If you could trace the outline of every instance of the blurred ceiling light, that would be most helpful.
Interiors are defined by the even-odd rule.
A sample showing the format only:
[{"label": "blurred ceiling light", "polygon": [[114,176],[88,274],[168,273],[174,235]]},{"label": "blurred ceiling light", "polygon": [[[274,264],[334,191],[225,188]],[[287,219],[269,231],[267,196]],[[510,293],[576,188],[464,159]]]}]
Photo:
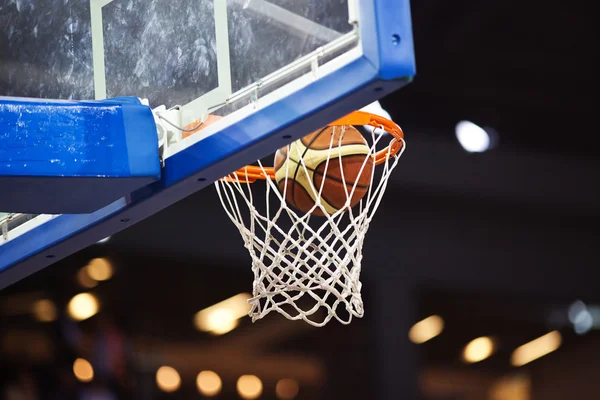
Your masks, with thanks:
[{"label": "blurred ceiling light", "polygon": [[489,357],[493,354],[495,348],[493,340],[489,337],[483,336],[485,337],[480,337],[473,340],[466,345],[463,351],[462,360],[468,363],[474,363],[479,362]]},{"label": "blurred ceiling light", "polygon": [[489,390],[489,400],[527,400],[531,399],[532,386],[530,377],[524,374],[523,375],[509,376],[505,376],[498,379],[492,384]]},{"label": "blurred ceiling light", "polygon": [[87,360],[80,358],[75,360],[73,367],[73,372],[75,376],[79,381],[84,382],[91,382],[94,377],[94,371],[92,366]]},{"label": "blurred ceiling light", "polygon": [[109,241],[111,237],[112,236],[109,236],[105,238],[98,241],[97,244],[103,244]]},{"label": "blurred ceiling light", "polygon": [[585,303],[580,300],[576,300],[569,308],[568,313],[568,317],[573,326],[574,330],[577,334],[581,335],[586,333],[592,329],[594,325],[594,319],[591,313]]},{"label": "blurred ceiling light", "polygon": [[262,394],[263,386],[261,380],[257,377],[253,375],[243,375],[238,379],[237,384],[237,390],[239,395],[244,399],[250,400],[258,398]]},{"label": "blurred ceiling light", "polygon": [[89,318],[96,314],[99,310],[99,304],[97,298],[93,295],[89,293],[82,293],[73,297],[68,304],[68,312],[71,318],[77,321],[81,321]]},{"label": "blurred ceiling light", "polygon": [[279,400],[291,400],[295,399],[298,394],[299,390],[299,385],[295,380],[291,379],[282,379],[277,382],[276,387],[276,394]]},{"label": "blurred ceiling light", "polygon": [[525,365],[554,351],[560,347],[562,340],[561,334],[557,331],[553,331],[549,333],[523,345],[514,350],[511,357],[511,364],[516,367]]},{"label": "blurred ceiling light", "polygon": [[87,267],[83,267],[78,271],[77,276],[77,282],[84,288],[90,289],[93,288],[98,285],[98,282],[92,279],[88,274]]},{"label": "blurred ceiling light", "polygon": [[159,389],[165,392],[174,392],[178,390],[181,384],[181,379],[179,374],[174,368],[167,366],[162,366],[157,370],[156,375],[156,382]]},{"label": "blurred ceiling light", "polygon": [[111,262],[105,258],[96,258],[91,260],[86,267],[86,271],[90,278],[96,281],[105,281],[111,278],[113,274],[113,268]]},{"label": "blurred ceiling light", "polygon": [[207,370],[199,373],[196,380],[197,387],[200,393],[205,396],[210,397],[218,395],[221,391],[222,387],[222,381],[218,374],[212,371]]},{"label": "blurred ceiling light", "polygon": [[[360,110],[371,113],[383,117],[387,119],[391,119],[390,114],[384,109],[382,107],[379,101],[374,102],[369,104]],[[383,129],[375,128],[375,134],[378,135],[384,134],[386,133]],[[364,128],[372,133],[373,127],[369,125],[364,125]]]},{"label": "blurred ceiling light", "polygon": [[433,315],[417,323],[412,326],[409,332],[409,338],[413,343],[420,344],[424,343],[439,335],[443,330],[444,326],[444,322],[441,316]]},{"label": "blurred ceiling light", "polygon": [[242,293],[200,311],[194,316],[194,324],[197,329],[201,331],[208,332],[218,335],[226,333],[236,328],[238,324],[238,319],[247,315],[251,307],[248,303],[248,299],[252,296],[247,293]]},{"label": "blurred ceiling light", "polygon": [[489,150],[492,145],[492,138],[489,130],[486,130],[479,126],[469,121],[460,121],[455,128],[456,136],[461,146],[468,152],[483,152]]},{"label": "blurred ceiling light", "polygon": [[47,299],[42,299],[35,302],[33,306],[33,314],[36,319],[41,322],[51,322],[57,320],[57,309],[55,305],[51,300]]}]

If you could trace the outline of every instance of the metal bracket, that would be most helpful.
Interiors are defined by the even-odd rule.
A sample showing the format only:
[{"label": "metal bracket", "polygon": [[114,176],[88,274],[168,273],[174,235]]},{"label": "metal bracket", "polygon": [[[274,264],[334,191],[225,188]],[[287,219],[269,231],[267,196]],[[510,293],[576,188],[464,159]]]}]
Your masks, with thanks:
[{"label": "metal bracket", "polygon": [[[152,111],[157,129],[158,142],[159,148],[159,154],[162,166],[164,167],[165,163],[165,155],[169,146],[180,141],[182,138],[183,127],[181,127],[182,119],[182,112],[178,106],[168,109],[163,105],[155,108]],[[147,102],[145,99],[143,102]]]},{"label": "metal bracket", "polygon": [[8,240],[8,226],[11,218],[11,214],[9,214],[4,220],[0,221],[0,226],[3,239],[6,241]]}]

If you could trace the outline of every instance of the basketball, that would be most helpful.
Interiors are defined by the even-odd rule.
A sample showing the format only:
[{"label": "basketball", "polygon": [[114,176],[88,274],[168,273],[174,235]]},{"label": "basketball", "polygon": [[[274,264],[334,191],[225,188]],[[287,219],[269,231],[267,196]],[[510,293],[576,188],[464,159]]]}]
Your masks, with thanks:
[{"label": "basketball", "polygon": [[[277,151],[274,160],[275,179],[281,194],[285,193],[287,203],[299,211],[309,212],[316,202],[322,184],[320,203],[328,214],[332,214],[347,206],[347,200],[350,196],[349,206],[354,207],[365,195],[368,191],[374,167],[374,160],[370,153],[370,148],[362,134],[351,125],[344,126],[328,126],[310,134]],[[322,209],[318,207],[313,210],[312,215],[324,216]]]},{"label": "basketball", "polygon": [[209,114],[203,122],[199,121],[195,121],[185,126],[182,133],[182,140],[196,133],[212,124],[217,121],[221,119],[222,117],[210,114]]}]

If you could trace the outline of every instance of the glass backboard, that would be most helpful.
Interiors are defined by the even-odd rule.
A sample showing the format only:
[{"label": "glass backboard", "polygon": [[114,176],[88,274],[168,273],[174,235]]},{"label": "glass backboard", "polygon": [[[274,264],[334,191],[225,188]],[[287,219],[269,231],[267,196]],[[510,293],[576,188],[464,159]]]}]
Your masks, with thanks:
[{"label": "glass backboard", "polygon": [[65,1],[32,0],[28,1],[0,0],[0,91],[1,95],[57,99],[100,99],[123,96],[134,96],[148,99],[150,106],[183,106],[189,119],[199,118],[209,111],[224,116],[243,105],[280,87],[315,67],[359,45],[356,26],[349,21],[349,0],[298,1],[294,0],[97,0]]}]

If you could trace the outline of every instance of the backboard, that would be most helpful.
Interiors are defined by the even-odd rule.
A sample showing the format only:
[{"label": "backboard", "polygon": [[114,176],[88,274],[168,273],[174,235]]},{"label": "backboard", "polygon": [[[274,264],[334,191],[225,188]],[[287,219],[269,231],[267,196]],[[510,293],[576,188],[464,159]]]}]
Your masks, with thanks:
[{"label": "backboard", "polygon": [[175,141],[164,154],[160,180],[87,214],[41,215],[15,214],[11,209],[0,215],[0,288],[142,219],[194,192],[236,169],[271,153],[282,145],[373,101],[409,82],[415,72],[409,5],[408,0],[83,0],[58,1],[36,0],[0,0],[0,95],[49,99],[83,100],[133,96],[146,99],[150,107],[176,107],[180,112],[175,125],[182,128],[211,114],[223,117],[197,135]]},{"label": "backboard", "polygon": [[121,96],[134,96],[148,99],[151,107],[181,105],[190,120],[210,111],[226,114],[251,101],[252,96],[259,97],[311,70],[313,60],[321,64],[358,47],[358,33],[349,19],[349,4],[347,0],[303,1],[281,0],[177,0],[173,1],[147,0],[90,0],[58,2],[1,0],[0,5],[0,46],[2,57],[0,91],[3,95],[55,99],[102,99]]}]

